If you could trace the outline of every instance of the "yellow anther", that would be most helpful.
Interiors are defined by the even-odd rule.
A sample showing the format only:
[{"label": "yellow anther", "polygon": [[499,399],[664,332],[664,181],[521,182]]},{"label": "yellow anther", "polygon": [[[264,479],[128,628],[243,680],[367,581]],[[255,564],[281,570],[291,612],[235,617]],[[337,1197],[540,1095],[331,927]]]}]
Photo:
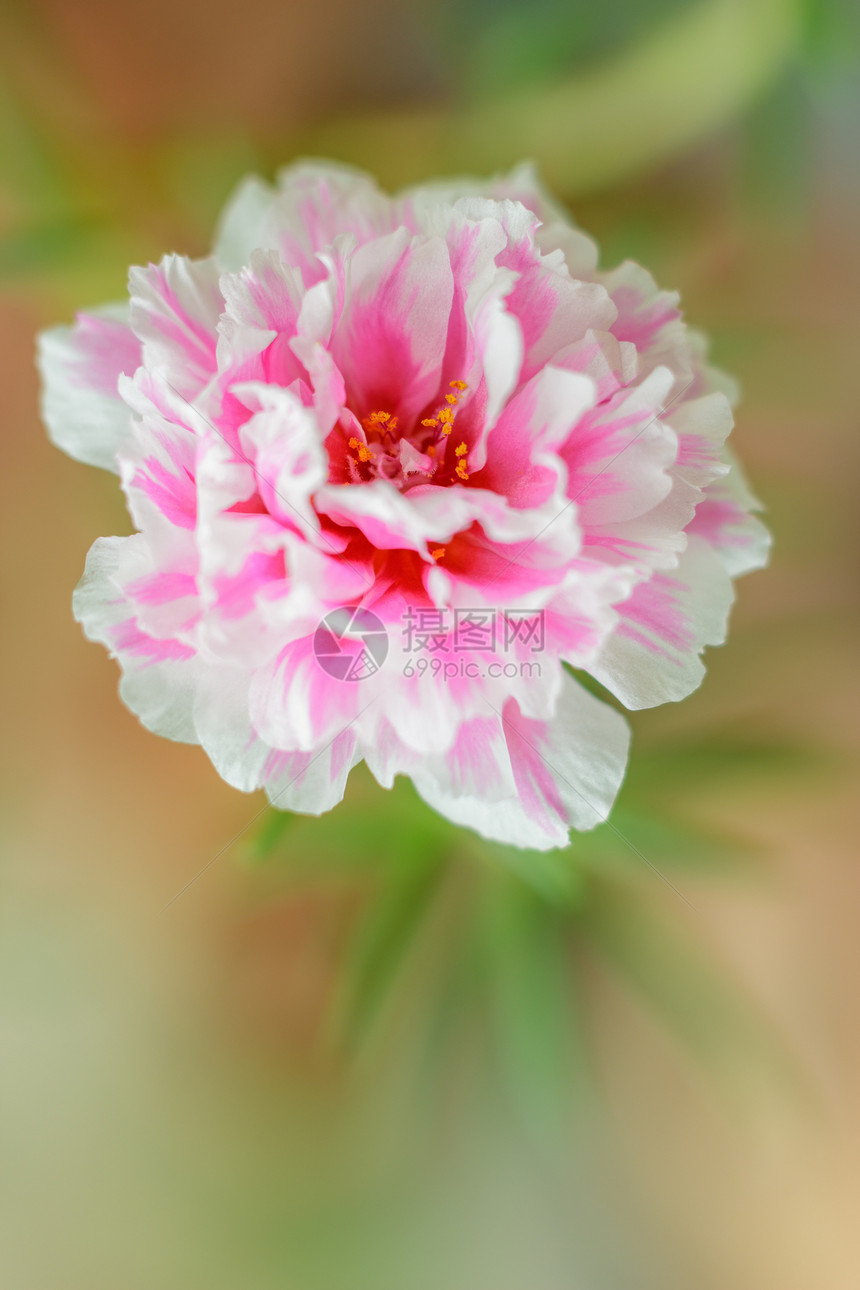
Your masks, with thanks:
[{"label": "yellow anther", "polygon": [[457,465],[455,473],[463,482],[468,480],[469,476],[466,470],[464,463],[462,461]]},{"label": "yellow anther", "polygon": [[453,388],[463,391],[468,388],[467,384],[461,380],[453,380],[448,384]]},{"label": "yellow anther", "polygon": [[453,427],[449,424],[445,424],[443,428],[442,432],[444,436],[448,436],[451,434]]},{"label": "yellow anther", "polygon": [[367,446],[363,444],[359,444],[358,449],[358,457],[361,462],[366,462],[371,460],[372,455]]},{"label": "yellow anther", "polygon": [[462,442],[456,446],[455,451],[456,456],[461,457],[466,455],[468,450],[467,446],[465,442]]},{"label": "yellow anther", "polygon": [[356,436],[352,436],[348,441],[348,446],[354,450],[359,448],[359,441]]},{"label": "yellow anther", "polygon": [[440,547],[435,549],[430,552],[431,556],[434,561],[437,561],[443,558],[446,552],[446,548]]},{"label": "yellow anther", "polygon": [[427,427],[436,428],[438,424],[437,420],[433,418],[422,419],[421,426]]},{"label": "yellow anther", "polygon": [[454,420],[454,411],[449,407],[441,408],[437,414],[438,420],[449,425]]},{"label": "yellow anther", "polygon": [[450,393],[445,395],[445,398],[448,403],[454,405],[459,401],[459,394],[452,394]]},{"label": "yellow anther", "polygon": [[371,431],[380,429],[392,431],[397,427],[397,418],[393,417],[391,413],[383,410],[374,410],[368,417],[364,419],[362,423],[367,430]]}]

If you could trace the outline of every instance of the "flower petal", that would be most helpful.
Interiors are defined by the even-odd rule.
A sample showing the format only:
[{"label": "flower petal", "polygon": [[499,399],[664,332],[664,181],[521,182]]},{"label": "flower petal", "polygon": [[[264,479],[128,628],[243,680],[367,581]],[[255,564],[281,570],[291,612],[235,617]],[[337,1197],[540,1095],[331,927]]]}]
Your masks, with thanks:
[{"label": "flower petal", "polygon": [[42,383],[41,409],[51,440],[76,460],[117,472],[116,453],[129,431],[129,411],[117,391],[120,374],[133,374],[141,360],[141,345],[129,326],[129,306],[122,304],[80,314],[74,327],[58,327],[42,333],[38,341],[38,362]]},{"label": "flower petal", "polygon": [[701,538],[693,535],[675,570],[659,571],[637,587],[629,599],[618,606],[619,624],[589,671],[631,710],[682,699],[699,686],[706,671],[700,655],[705,646],[721,644],[725,638],[728,615],[734,596],[731,580],[719,558]]},{"label": "flower petal", "polygon": [[143,346],[143,361],[151,371],[159,371],[168,385],[184,398],[191,398],[200,392],[217,370],[217,326],[224,305],[219,286],[220,269],[214,258],[195,260],[176,255],[167,255],[159,265],[132,268],[129,275],[131,327]]},{"label": "flower petal", "polygon": [[129,614],[129,607],[117,578],[121,553],[125,543],[132,542],[134,538],[103,538],[96,542],[88,555],[85,572],[75,592],[73,606],[76,619],[81,623],[88,638],[105,644],[121,665],[120,697],[148,729],[171,740],[193,743],[197,741],[193,720],[194,695],[201,666],[192,649],[180,641],[149,637]]},{"label": "flower petal", "polygon": [[[420,795],[441,814],[488,837],[510,845],[542,850],[567,846],[570,828],[589,829],[606,820],[625,772],[630,733],[622,716],[586,692],[572,677],[566,676],[555,717],[546,723],[524,717],[513,699],[501,711],[468,726],[443,764],[438,760],[409,770]],[[512,779],[514,792],[507,796],[500,795]]]}]

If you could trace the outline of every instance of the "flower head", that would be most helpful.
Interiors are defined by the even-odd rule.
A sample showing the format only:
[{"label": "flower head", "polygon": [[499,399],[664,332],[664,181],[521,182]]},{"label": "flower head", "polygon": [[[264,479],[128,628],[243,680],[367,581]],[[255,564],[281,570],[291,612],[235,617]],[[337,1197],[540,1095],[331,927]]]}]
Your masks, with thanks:
[{"label": "flower head", "polygon": [[223,777],[244,791],[264,786],[275,805],[319,814],[340,800],[350,768],[363,758],[384,786],[405,773],[436,810],[493,838],[539,849],[567,844],[569,827],[588,828],[606,817],[623,775],[629,736],[624,718],[581,686],[570,669],[587,671],[631,709],[681,698],[702,678],[701,650],[723,639],[733,576],[764,563],[768,536],[751,512],[755,503],[723,444],[732,424],[727,385],[704,363],[702,343],[684,327],[675,298],[632,263],[599,272],[594,245],[565,219],[524,167],[502,180],[424,186],[389,199],[364,175],[328,164],[301,164],[284,171],[274,189],[247,180],[227,208],[213,256],[198,261],[176,256],[130,272],[130,303],[90,313],[40,338],[45,417],[52,439],[74,457],[118,472],[137,533],[95,542],[73,605],[88,635],[105,643],[121,664],[123,699],[151,730],[202,745]]}]

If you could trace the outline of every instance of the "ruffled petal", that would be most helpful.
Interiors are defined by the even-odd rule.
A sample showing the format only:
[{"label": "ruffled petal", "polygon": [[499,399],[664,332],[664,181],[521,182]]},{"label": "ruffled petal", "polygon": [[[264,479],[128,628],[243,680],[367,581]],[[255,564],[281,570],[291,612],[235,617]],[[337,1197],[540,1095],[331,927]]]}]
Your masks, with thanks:
[{"label": "ruffled petal", "polygon": [[677,569],[658,572],[638,586],[628,600],[618,606],[619,624],[589,671],[631,710],[682,699],[698,687],[706,671],[700,655],[706,646],[724,643],[728,616],[734,596],[731,580],[722,562],[702,539],[693,535],[686,550],[679,558]]},{"label": "ruffled petal", "polygon": [[129,430],[129,412],[119,394],[118,384],[121,374],[133,374],[141,360],[141,345],[129,326],[129,307],[123,304],[79,314],[74,327],[58,327],[42,333],[39,338],[37,359],[42,382],[41,411],[52,441],[76,460],[117,472],[116,453]]},{"label": "ruffled petal", "polygon": [[336,733],[328,742],[311,751],[284,751],[273,748],[262,739],[251,724],[247,676],[236,669],[211,669],[199,689],[194,712],[194,723],[199,740],[219,774],[234,787],[246,792],[264,787],[272,805],[279,809],[317,815],[331,809],[342,799],[349,772],[360,760],[355,733],[348,728]]},{"label": "ruffled petal", "polygon": [[74,613],[88,638],[104,643],[123,669],[119,695],[146,728],[173,741],[195,743],[197,739],[193,719],[194,698],[201,666],[191,647],[176,639],[152,637],[141,629],[132,613],[117,577],[123,546],[134,538],[106,538],[97,540],[88,555],[86,569],[73,597]]},{"label": "ruffled petal", "polygon": [[[628,725],[617,712],[595,699],[568,675],[561,690],[555,715],[550,722],[524,718],[515,700],[509,700],[501,711],[489,710],[462,727],[456,743],[444,758],[405,760],[401,770],[411,775],[421,796],[442,815],[489,838],[515,846],[543,850],[567,846],[570,828],[589,829],[606,820],[624,775],[629,741]],[[378,752],[368,754],[368,765],[384,784],[398,769],[396,755],[389,755],[383,769]]]},{"label": "ruffled petal", "polygon": [[219,285],[220,268],[215,259],[192,260],[178,255],[168,255],[157,265],[131,269],[129,276],[131,327],[143,346],[143,362],[151,371],[159,371],[168,385],[184,398],[192,398],[202,390],[217,370],[217,332],[223,301]]},{"label": "ruffled petal", "polygon": [[254,250],[274,250],[301,275],[306,288],[325,275],[318,253],[326,251],[341,234],[350,233],[360,243],[397,228],[391,199],[382,194],[371,177],[347,166],[329,162],[302,161],[279,172],[275,189],[254,180],[243,182],[227,206],[214,252],[221,263],[234,270],[248,263]]},{"label": "ruffled petal", "polygon": [[412,239],[404,229],[357,247],[348,261],[347,296],[331,337],[331,353],[339,370],[344,375],[348,405],[360,420],[379,408],[397,414],[404,423],[414,421],[439,393],[439,374],[445,350],[453,293],[453,279],[447,247],[440,238]]},{"label": "ruffled petal", "polygon": [[723,457],[728,473],[708,486],[687,531],[707,542],[721,560],[730,576],[735,577],[765,567],[768,562],[772,541],[770,533],[754,513],[762,509],[762,505],[749,488],[739,463],[728,449],[723,449]]}]

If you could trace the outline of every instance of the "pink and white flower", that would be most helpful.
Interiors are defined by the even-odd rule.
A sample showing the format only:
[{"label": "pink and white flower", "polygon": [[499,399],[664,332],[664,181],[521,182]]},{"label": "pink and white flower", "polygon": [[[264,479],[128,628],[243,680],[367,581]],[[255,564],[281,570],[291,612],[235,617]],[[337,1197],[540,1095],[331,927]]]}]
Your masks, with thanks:
[{"label": "pink and white flower", "polygon": [[[435,809],[489,837],[534,849],[565,846],[570,828],[590,828],[607,816],[625,770],[629,733],[622,715],[581,686],[574,671],[588,672],[630,709],[683,698],[702,680],[702,648],[723,641],[734,576],[765,563],[768,541],[738,467],[723,446],[732,424],[729,387],[705,364],[702,344],[683,324],[676,300],[633,263],[601,272],[593,245],[545,195],[527,167],[495,181],[427,185],[390,198],[360,173],[330,164],[303,163],[284,171],[273,190],[255,179],[242,185],[226,211],[213,255],[198,261],[174,255],[130,274],[130,303],[93,312],[40,338],[44,415],[52,440],[77,459],[118,472],[137,533],[96,541],[74,600],[76,617],[120,660],[122,697],[147,727],[170,738],[202,744],[222,776],[243,791],[263,787],[279,807],[319,814],[339,802],[350,770],[362,757],[383,786],[404,773]],[[385,661],[344,681],[320,656],[320,625],[340,611],[351,626],[332,648],[364,649],[356,623],[378,620],[388,643]],[[404,625],[429,624],[422,667]],[[457,658],[464,623],[485,633]]]}]

